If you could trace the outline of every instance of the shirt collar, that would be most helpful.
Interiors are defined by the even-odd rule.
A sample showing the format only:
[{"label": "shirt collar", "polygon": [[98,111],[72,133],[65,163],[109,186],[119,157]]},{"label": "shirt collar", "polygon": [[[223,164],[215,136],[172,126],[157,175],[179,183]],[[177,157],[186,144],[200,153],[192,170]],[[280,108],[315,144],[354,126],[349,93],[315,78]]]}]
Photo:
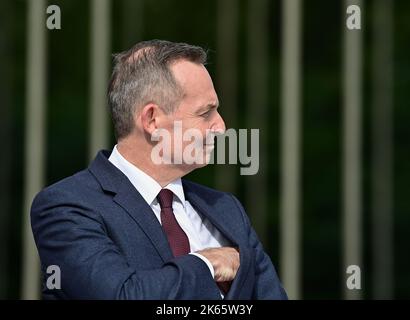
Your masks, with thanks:
[{"label": "shirt collar", "polygon": [[[108,160],[121,171],[125,174],[132,184],[137,190],[148,204],[151,205],[155,201],[158,194],[162,188],[158,182],[150,176],[124,158],[117,149],[117,145],[115,145],[111,154]],[[181,179],[179,178],[166,185],[163,189],[168,189],[172,191],[177,198],[182,204],[185,209],[185,198]]]}]

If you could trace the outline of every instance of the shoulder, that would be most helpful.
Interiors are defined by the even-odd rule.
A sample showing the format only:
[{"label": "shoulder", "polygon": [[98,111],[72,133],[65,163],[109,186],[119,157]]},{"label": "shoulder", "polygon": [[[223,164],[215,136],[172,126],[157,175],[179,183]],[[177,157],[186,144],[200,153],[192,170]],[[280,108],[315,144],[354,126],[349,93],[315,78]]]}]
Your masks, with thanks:
[{"label": "shoulder", "polygon": [[91,199],[101,192],[100,186],[94,177],[89,171],[88,169],[85,169],[44,188],[34,197],[32,207],[33,208],[46,205],[48,206],[60,203],[77,202],[79,203],[84,202],[88,202],[87,200]]}]

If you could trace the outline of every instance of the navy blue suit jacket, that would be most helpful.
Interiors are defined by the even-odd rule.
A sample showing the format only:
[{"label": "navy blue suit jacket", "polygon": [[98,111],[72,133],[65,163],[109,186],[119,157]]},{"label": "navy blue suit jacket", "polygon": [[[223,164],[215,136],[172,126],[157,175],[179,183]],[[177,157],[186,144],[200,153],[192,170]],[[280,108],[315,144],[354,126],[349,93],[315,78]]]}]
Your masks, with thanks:
[{"label": "navy blue suit jacket", "polygon": [[[37,195],[32,204],[31,219],[32,229],[41,260],[43,279],[43,298],[50,299],[220,299],[219,291],[206,264],[196,256],[190,255],[174,258],[161,226],[151,209],[124,174],[108,161],[110,152],[101,150],[89,168],[46,188]],[[183,186],[186,198],[198,212],[210,220],[234,246],[239,247],[240,257],[240,267],[226,299],[286,299],[287,297],[269,257],[264,251],[256,235],[242,206],[234,196],[183,180]],[[51,265],[58,265],[61,271],[61,289],[48,289],[46,285],[47,269]]]}]

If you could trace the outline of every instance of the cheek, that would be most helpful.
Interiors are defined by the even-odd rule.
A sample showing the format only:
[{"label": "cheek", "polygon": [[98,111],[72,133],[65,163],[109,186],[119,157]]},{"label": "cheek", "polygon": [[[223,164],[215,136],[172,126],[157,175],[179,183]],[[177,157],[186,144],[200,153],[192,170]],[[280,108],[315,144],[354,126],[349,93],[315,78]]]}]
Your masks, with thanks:
[{"label": "cheek", "polygon": [[198,122],[195,126],[193,125],[188,127],[188,126],[184,127],[183,134],[183,138],[184,140],[182,144],[185,146],[189,144],[195,143],[198,147],[200,146],[202,147],[205,143],[206,145],[206,140],[208,131],[208,127],[205,125],[198,125]]},{"label": "cheek", "polygon": [[205,134],[206,130],[209,129],[209,122],[204,119],[200,119],[196,118],[196,119],[185,120],[182,124],[183,124],[184,131],[186,130],[193,129],[202,133],[203,134]]},{"label": "cheek", "polygon": [[164,119],[158,124],[160,128],[167,130],[170,133],[172,133],[174,129],[174,119],[170,117]]}]

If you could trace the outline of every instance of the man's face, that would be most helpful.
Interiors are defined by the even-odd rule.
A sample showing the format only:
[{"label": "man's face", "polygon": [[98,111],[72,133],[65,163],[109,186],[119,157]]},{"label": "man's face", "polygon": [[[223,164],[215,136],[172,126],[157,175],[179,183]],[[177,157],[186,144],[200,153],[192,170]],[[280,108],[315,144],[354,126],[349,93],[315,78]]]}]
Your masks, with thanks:
[{"label": "man's face", "polygon": [[[205,66],[182,60],[175,63],[170,67],[176,80],[180,85],[183,91],[183,98],[176,110],[172,113],[168,115],[165,127],[171,133],[173,142],[172,154],[175,158],[175,152],[185,152],[185,156],[189,154],[199,156],[199,163],[192,164],[192,167],[200,167],[205,165],[209,162],[211,153],[214,147],[214,139],[215,135],[225,132],[225,124],[217,109],[219,104],[217,95],[214,88],[212,80]],[[189,141],[183,141],[179,144],[175,139],[178,135],[176,131],[181,132],[182,129],[183,140],[189,139],[192,133],[195,134]],[[187,158],[183,156],[182,162],[187,165]]]}]

